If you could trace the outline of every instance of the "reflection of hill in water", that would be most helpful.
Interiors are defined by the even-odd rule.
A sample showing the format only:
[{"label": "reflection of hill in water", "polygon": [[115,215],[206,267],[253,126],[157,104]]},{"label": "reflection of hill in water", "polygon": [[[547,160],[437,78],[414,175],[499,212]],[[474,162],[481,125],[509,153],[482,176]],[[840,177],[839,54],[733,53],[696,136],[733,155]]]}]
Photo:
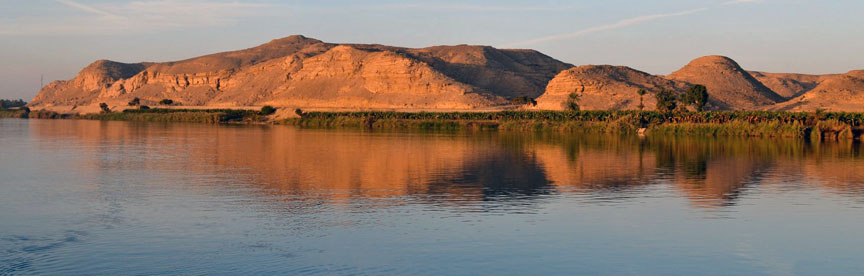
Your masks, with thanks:
[{"label": "reflection of hill in water", "polygon": [[253,183],[251,192],[295,198],[335,201],[369,198],[421,197],[432,201],[457,204],[481,201],[535,198],[566,190],[613,195],[632,188],[669,184],[693,202],[694,206],[711,207],[735,204],[739,195],[748,191],[750,187],[761,187],[793,181],[806,188],[809,182],[834,193],[859,197],[864,194],[864,165],[860,158],[861,144],[823,144],[814,146],[798,141],[742,139],[599,137],[595,136],[474,133],[469,134],[376,133],[302,130],[288,127],[253,127],[139,124],[117,122],[63,121],[32,124],[32,135],[44,137],[67,137],[70,142],[97,147],[100,152],[92,153],[94,162],[80,165],[97,172],[143,168],[159,171],[185,171],[228,178],[208,188],[218,189],[220,185],[237,185]]}]

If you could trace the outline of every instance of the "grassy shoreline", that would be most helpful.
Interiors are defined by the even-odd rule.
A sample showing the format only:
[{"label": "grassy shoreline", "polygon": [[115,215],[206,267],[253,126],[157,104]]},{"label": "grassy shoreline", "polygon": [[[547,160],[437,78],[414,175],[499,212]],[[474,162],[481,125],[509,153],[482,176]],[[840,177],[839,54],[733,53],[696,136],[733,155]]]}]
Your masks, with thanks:
[{"label": "grassy shoreline", "polygon": [[502,111],[498,112],[449,112],[445,113],[425,112],[416,113],[396,112],[306,112],[301,118],[286,119],[278,123],[307,127],[330,128],[407,129],[446,130],[483,129],[524,131],[546,131],[600,133],[635,134],[642,132],[653,134],[714,136],[773,137],[842,140],[860,140],[864,131],[864,113],[814,112],[721,111],[707,112],[677,112],[665,113],[650,111]]},{"label": "grassy shoreline", "polygon": [[77,119],[111,121],[128,121],[161,122],[203,123],[210,124],[233,123],[267,123],[267,118],[258,111],[248,110],[220,109],[153,109],[143,110],[137,109],[133,110],[129,109],[122,112],[97,113],[89,114],[61,114],[56,112],[48,111],[10,110],[0,110],[0,118],[48,119]]},{"label": "grassy shoreline", "polygon": [[427,130],[489,130],[512,131],[542,131],[631,134],[643,133],[669,135],[776,137],[828,140],[862,140],[864,133],[864,113],[828,112],[715,111],[709,112],[678,112],[664,113],[652,111],[507,111],[485,112],[392,112],[388,111],[346,112],[307,112],[296,118],[273,120],[257,111],[251,110],[216,109],[155,109],[80,115],[61,114],[45,111],[0,110],[0,118],[84,119],[95,120],[202,123],[281,124],[312,128],[410,129]]}]

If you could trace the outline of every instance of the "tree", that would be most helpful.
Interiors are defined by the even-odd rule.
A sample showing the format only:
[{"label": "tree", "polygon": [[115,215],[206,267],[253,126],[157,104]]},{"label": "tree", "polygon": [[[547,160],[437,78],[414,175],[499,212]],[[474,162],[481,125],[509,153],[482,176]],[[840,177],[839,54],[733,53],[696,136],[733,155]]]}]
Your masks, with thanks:
[{"label": "tree", "polygon": [[565,105],[565,109],[571,111],[578,111],[580,110],[579,101],[581,97],[577,93],[573,92],[568,95],[568,98],[564,105]]},{"label": "tree", "polygon": [[99,105],[103,113],[110,113],[111,111],[109,107],[106,103],[102,102],[104,103],[100,103]]},{"label": "tree", "polygon": [[677,108],[677,98],[673,91],[664,89],[662,89],[654,95],[657,100],[657,110],[663,112],[671,112]]},{"label": "tree", "polygon": [[515,105],[527,105],[529,104],[536,107],[537,103],[535,99],[527,96],[520,96],[512,99],[511,98],[511,103]]},{"label": "tree", "polygon": [[644,96],[647,92],[648,91],[644,89],[641,89],[637,90],[637,92],[638,96],[639,94],[640,100],[638,107],[640,111],[641,111],[645,108],[643,99],[644,97]]},{"label": "tree", "polygon": [[684,96],[682,100],[685,104],[689,105],[693,105],[697,111],[702,111],[707,103],[709,95],[707,89],[704,85],[698,85],[698,84],[691,87]]},{"label": "tree", "polygon": [[261,108],[260,113],[262,115],[270,115],[275,113],[276,112],[276,108],[273,107],[268,105],[266,105]]},{"label": "tree", "polygon": [[130,106],[138,106],[140,103],[140,99],[136,97],[135,98],[131,100],[128,104]]},{"label": "tree", "polygon": [[174,103],[173,100],[168,99],[164,99],[160,101],[159,104],[164,105],[172,105]]},{"label": "tree", "polygon": [[21,99],[15,100],[0,99],[0,108],[11,108],[22,107],[26,105],[27,103]]}]

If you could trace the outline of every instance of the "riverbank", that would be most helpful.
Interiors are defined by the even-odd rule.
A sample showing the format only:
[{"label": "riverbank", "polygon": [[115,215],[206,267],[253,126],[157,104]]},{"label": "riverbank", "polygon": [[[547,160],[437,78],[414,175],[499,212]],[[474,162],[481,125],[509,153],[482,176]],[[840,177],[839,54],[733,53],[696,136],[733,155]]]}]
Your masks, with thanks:
[{"label": "riverbank", "polygon": [[225,109],[128,109],[121,112],[96,113],[86,114],[66,114],[50,111],[30,111],[26,109],[20,110],[0,110],[0,118],[51,119],[78,119],[112,121],[129,121],[162,122],[203,123],[213,124],[226,123],[267,123],[269,119],[261,111],[249,110]]},{"label": "riverbank", "polygon": [[318,111],[304,112],[298,110],[291,112],[292,118],[285,118],[286,109],[279,111],[280,116],[255,110],[219,109],[158,109],[133,109],[117,112],[86,114],[62,114],[48,111],[10,110],[0,110],[0,118],[84,119],[95,120],[202,123],[281,124],[312,128],[412,129],[425,130],[450,130],[546,131],[598,133],[672,135],[767,137],[802,138],[824,140],[861,140],[864,133],[864,113],[828,112],[713,111],[709,112],[678,112],[664,113],[651,111],[512,111],[476,112],[395,112],[391,111],[339,112]]},{"label": "riverbank", "polygon": [[843,140],[860,139],[864,130],[864,113],[816,112],[719,111],[713,112],[679,112],[665,113],[650,111],[503,111],[499,112],[451,112],[445,113],[423,112],[416,113],[394,112],[311,112],[303,113],[302,117],[285,119],[277,123],[306,127],[329,128],[409,129],[447,130],[480,129],[531,131],[586,132],[599,133],[637,134],[641,133],[679,135],[770,137],[776,137]]}]

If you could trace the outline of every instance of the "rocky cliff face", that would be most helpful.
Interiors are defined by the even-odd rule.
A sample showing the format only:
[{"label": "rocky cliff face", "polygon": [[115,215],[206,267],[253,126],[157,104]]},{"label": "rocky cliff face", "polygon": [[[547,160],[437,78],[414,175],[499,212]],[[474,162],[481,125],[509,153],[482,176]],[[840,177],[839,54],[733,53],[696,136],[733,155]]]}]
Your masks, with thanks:
[{"label": "rocky cliff face", "polygon": [[55,82],[43,88],[30,105],[35,108],[72,109],[77,106],[94,105],[103,102],[122,107],[133,98],[140,98],[143,104],[154,104],[162,99],[170,99],[182,105],[224,107],[234,106],[269,105],[297,107],[459,109],[506,105],[509,97],[522,96],[535,97],[543,93],[546,84],[559,72],[572,66],[535,51],[525,50],[501,50],[485,46],[442,46],[419,49],[413,49],[376,45],[332,44],[300,36],[292,36],[267,43],[250,49],[214,54],[176,62],[127,64],[102,60],[89,65],[72,80]]}]

